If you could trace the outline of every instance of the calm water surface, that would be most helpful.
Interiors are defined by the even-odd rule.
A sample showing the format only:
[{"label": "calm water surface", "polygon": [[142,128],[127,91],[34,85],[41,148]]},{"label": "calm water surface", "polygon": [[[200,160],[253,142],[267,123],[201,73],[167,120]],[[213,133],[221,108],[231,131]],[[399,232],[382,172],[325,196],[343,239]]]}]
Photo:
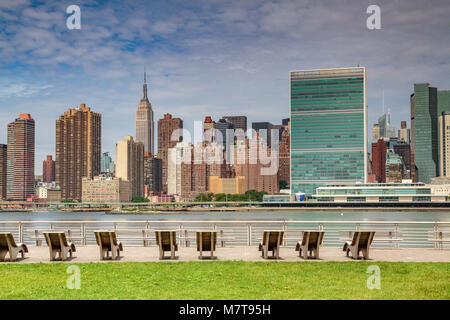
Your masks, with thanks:
[{"label": "calm water surface", "polygon": [[94,221],[124,221],[147,220],[267,220],[328,221],[425,221],[423,222],[436,221],[441,222],[450,221],[450,211],[446,212],[428,212],[424,211],[410,212],[347,212],[333,211],[335,212],[303,211],[289,211],[233,212],[192,212],[170,213],[144,214],[107,214],[103,212],[86,212],[82,213],[74,212],[53,212],[44,211],[40,212],[4,212],[0,213],[0,221],[69,221],[81,220]]}]

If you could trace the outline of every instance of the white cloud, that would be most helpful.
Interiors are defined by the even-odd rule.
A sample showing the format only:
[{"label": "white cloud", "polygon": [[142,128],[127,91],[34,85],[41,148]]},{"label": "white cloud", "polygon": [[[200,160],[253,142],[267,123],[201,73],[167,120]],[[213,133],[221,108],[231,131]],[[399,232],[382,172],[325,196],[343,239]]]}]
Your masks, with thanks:
[{"label": "white cloud", "polygon": [[15,83],[11,83],[0,86],[0,98],[19,97],[25,97],[38,95],[45,96],[49,95],[49,89],[53,88],[53,85],[37,85],[33,84]]},{"label": "white cloud", "polygon": [[[104,150],[113,152],[116,141],[134,132],[135,110],[141,94],[143,65],[146,64],[150,83],[149,92],[156,119],[168,112],[183,118],[187,128],[208,114],[216,118],[225,114],[246,114],[250,122],[266,120],[278,123],[289,114],[289,70],[360,65],[367,66],[368,86],[369,126],[376,120],[381,109],[381,90],[385,90],[386,104],[392,106],[394,124],[409,118],[409,98],[414,82],[428,82],[442,89],[450,89],[450,47],[450,19],[450,5],[448,1],[378,1],[382,11],[382,30],[367,30],[365,24],[367,3],[348,0],[332,1],[208,1],[189,3],[181,1],[157,2],[139,1],[106,5],[89,2],[80,3],[82,14],[82,29],[70,31],[65,28],[65,7],[58,2],[47,2],[37,7],[28,7],[23,4],[4,9],[2,0],[0,12],[0,27],[7,32],[0,33],[0,85],[0,95],[6,104],[23,110],[30,108],[37,122],[44,123],[38,142],[47,153],[54,153],[48,149],[54,138],[53,122],[66,108],[85,103],[103,114]],[[15,109],[10,107],[0,123],[3,137],[4,125],[15,116]],[[52,85],[54,88],[42,88],[42,83]]]}]

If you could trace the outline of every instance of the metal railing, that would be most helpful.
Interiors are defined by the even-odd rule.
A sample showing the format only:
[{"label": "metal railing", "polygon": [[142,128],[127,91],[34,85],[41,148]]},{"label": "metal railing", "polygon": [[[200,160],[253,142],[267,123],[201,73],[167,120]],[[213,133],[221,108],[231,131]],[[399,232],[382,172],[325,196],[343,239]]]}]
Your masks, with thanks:
[{"label": "metal railing", "polygon": [[430,240],[430,234],[435,234],[439,232],[450,233],[450,222],[383,221],[303,221],[269,220],[264,221],[238,220],[178,220],[170,221],[147,220],[143,221],[0,221],[0,232],[12,232],[17,241],[29,244],[37,244],[36,235],[45,230],[63,230],[67,232],[69,238],[79,245],[91,245],[95,244],[94,230],[104,229],[117,231],[119,240],[126,245],[152,245],[156,243],[154,230],[176,230],[178,242],[182,245],[195,244],[195,230],[219,230],[218,241],[224,242],[226,246],[251,246],[258,245],[264,230],[282,230],[286,232],[283,242],[284,246],[294,246],[301,237],[302,230],[321,230],[325,231],[323,246],[342,246],[344,241],[340,235],[341,231],[361,230],[388,231],[392,236],[392,241],[387,240],[379,241],[375,238],[373,246],[379,247],[442,248],[450,248],[449,244]]}]

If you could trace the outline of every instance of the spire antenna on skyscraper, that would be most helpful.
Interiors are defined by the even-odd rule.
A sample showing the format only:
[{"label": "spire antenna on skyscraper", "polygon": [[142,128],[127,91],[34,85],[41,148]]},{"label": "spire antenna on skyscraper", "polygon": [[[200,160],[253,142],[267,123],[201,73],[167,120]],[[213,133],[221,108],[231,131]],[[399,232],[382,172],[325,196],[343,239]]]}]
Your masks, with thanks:
[{"label": "spire antenna on skyscraper", "polygon": [[138,105],[138,108],[136,112],[136,127],[135,125],[136,133],[136,141],[144,143],[144,152],[148,152],[154,155],[153,139],[154,141],[154,126],[152,105],[149,101],[147,91],[147,84],[146,67],[144,64],[144,75],[143,92],[143,96]]},{"label": "spire antenna on skyscraper", "polygon": [[148,101],[147,90],[146,73],[146,68],[144,64],[144,76],[143,93],[143,97],[141,101],[149,102]]}]

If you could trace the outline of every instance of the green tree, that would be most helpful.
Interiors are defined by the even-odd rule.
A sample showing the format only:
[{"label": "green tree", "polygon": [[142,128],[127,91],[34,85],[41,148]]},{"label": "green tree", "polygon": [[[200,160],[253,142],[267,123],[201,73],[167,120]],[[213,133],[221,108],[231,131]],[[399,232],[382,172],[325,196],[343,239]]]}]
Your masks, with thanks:
[{"label": "green tree", "polygon": [[138,196],[136,196],[132,198],[132,202],[137,203],[149,202],[149,199],[144,197]]},{"label": "green tree", "polygon": [[264,195],[268,193],[267,192],[261,191],[252,190],[248,190],[245,194],[245,201],[253,201],[262,202],[263,198]]},{"label": "green tree", "polygon": [[288,183],[284,180],[280,180],[279,183],[279,187],[280,191],[282,189],[286,189],[288,187]]},{"label": "green tree", "polygon": [[213,197],[213,193],[200,193],[195,199],[196,202],[211,202]]},{"label": "green tree", "polygon": [[222,193],[218,193],[220,194],[215,194],[214,197],[214,201],[219,202],[224,202],[228,199],[227,198],[226,194]]}]

